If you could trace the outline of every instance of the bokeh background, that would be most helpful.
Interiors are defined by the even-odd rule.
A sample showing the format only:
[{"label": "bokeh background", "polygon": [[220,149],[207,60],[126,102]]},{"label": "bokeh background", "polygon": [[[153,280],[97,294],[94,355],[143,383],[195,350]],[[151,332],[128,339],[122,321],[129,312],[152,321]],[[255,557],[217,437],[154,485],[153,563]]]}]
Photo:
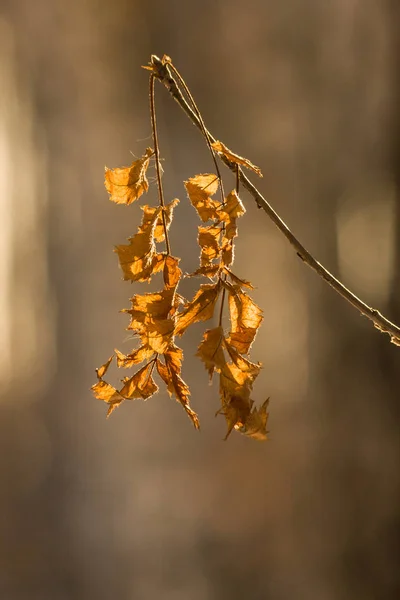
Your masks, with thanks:
[{"label": "bokeh background", "polygon": [[[236,433],[224,444],[225,420],[213,417],[218,405],[218,388],[208,386],[206,371],[193,355],[205,327],[195,326],[181,341],[185,351],[184,377],[192,387],[192,406],[200,413],[202,432],[195,432],[180,406],[163,392],[147,402],[126,403],[106,421],[106,406],[90,396],[96,371],[116,347],[127,352],[133,345],[125,329],[128,317],[118,312],[142,286],[123,283],[112,248],[135,232],[142,211],[109,203],[103,184],[104,167],[127,165],[151,143],[146,65],[151,54],[169,54],[186,79],[214,136],[262,168],[261,190],[308,249],[368,303],[400,323],[400,149],[399,2],[395,0],[249,0],[155,1],[115,0],[2,0],[0,10],[0,445],[0,599],[5,600],[149,600],[286,599],[339,600],[396,598],[399,591],[399,411],[400,351],[305,266],[249,196],[242,194],[248,214],[240,221],[235,271],[257,285],[254,296],[266,313],[251,356],[265,365],[253,394],[258,403],[271,395],[270,442],[260,444]],[[196,215],[186,199],[182,180],[213,167],[200,136],[161,85],[156,89],[166,196],[181,198],[171,232],[173,253],[184,257],[185,271],[197,267]],[[190,297],[197,282],[185,282],[181,292]],[[155,184],[146,199],[157,201]]]}]

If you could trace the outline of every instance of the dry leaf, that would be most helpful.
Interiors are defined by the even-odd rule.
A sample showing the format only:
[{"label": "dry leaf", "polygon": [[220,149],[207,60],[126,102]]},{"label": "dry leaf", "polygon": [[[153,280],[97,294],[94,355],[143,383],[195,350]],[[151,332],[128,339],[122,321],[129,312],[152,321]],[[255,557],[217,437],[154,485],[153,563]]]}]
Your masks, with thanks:
[{"label": "dry leaf", "polygon": [[129,354],[125,355],[116,349],[115,351],[117,359],[117,366],[120,368],[130,368],[135,365],[140,363],[152,357],[154,351],[151,347],[147,346],[143,346],[133,351]]},{"label": "dry leaf", "polygon": [[219,257],[221,251],[219,243],[219,239],[221,235],[221,228],[216,226],[209,226],[207,227],[199,227],[198,242],[201,249],[200,262],[201,266],[209,266],[211,262]]},{"label": "dry leaf", "polygon": [[217,265],[208,265],[198,268],[197,270],[190,274],[186,275],[186,277],[204,276],[210,278],[208,279],[212,279],[215,278],[218,274],[221,268],[219,264],[215,264]]},{"label": "dry leaf", "polygon": [[198,291],[191,302],[186,305],[182,313],[179,314],[177,318],[175,332],[176,335],[182,335],[189,326],[197,322],[210,319],[213,315],[216,302],[221,289],[219,281],[215,284],[203,284]]},{"label": "dry leaf", "polygon": [[245,209],[235,190],[233,190],[227,197],[225,203],[218,208],[218,218],[225,224],[224,231],[221,242],[221,265],[226,267],[232,264],[234,259],[234,250],[233,241],[237,234],[237,227],[236,222],[237,218],[243,215],[245,211]]},{"label": "dry leaf", "polygon": [[213,149],[219,153],[223,154],[229,161],[239,165],[244,166],[251,170],[261,177],[262,177],[262,173],[260,169],[256,166],[251,163],[248,159],[241,157],[230,150],[220,141],[217,141],[212,144]]},{"label": "dry leaf", "polygon": [[165,237],[164,223],[162,213],[164,213],[165,226],[168,232],[172,221],[173,215],[173,210],[180,201],[176,198],[164,207],[140,207],[143,209],[147,209],[148,213],[147,217],[151,220],[154,213],[157,212],[159,216],[156,222],[156,226],[154,232],[154,239],[156,242],[160,242],[164,241]]},{"label": "dry leaf", "polygon": [[267,434],[266,427],[269,414],[267,411],[269,400],[268,398],[261,406],[258,410],[255,406],[243,424],[238,423],[233,427],[241,433],[256,440],[263,441],[267,439]]},{"label": "dry leaf", "polygon": [[116,203],[129,205],[136,200],[145,192],[147,192],[149,186],[146,176],[146,172],[149,165],[149,160],[154,152],[151,148],[147,148],[145,154],[139,159],[133,162],[130,167],[110,169],[105,168],[105,186],[110,196],[110,200]]},{"label": "dry leaf", "polygon": [[242,279],[238,277],[234,274],[226,267],[223,267],[223,272],[228,275],[229,278],[231,279],[232,283],[240,287],[245,287],[250,289],[254,289],[254,288],[251,283],[251,282]]},{"label": "dry leaf", "polygon": [[124,399],[131,399],[140,398],[147,399],[158,391],[158,387],[155,383],[152,377],[152,373],[155,365],[154,361],[151,361],[131,377],[126,380],[124,385],[120,392]]},{"label": "dry leaf", "polygon": [[174,313],[181,299],[176,296],[174,288],[161,290],[161,292],[149,293],[141,295],[134,295],[131,299],[131,308],[123,311],[131,314],[131,321],[128,329],[132,329],[141,333],[146,327],[148,323],[152,323],[158,320],[166,320],[170,315],[170,313]]},{"label": "dry leaf", "polygon": [[96,368],[96,373],[99,380],[100,380],[103,378],[107,371],[114,357],[114,355],[112,355],[108,360],[107,362],[97,369]]},{"label": "dry leaf", "polygon": [[259,327],[263,318],[261,309],[257,305],[248,295],[239,288],[225,282],[224,284],[227,288],[229,292],[229,305],[231,324],[231,329],[229,341],[241,354],[248,353]]},{"label": "dry leaf", "polygon": [[216,192],[219,184],[217,176],[213,174],[199,174],[185,182],[185,186],[190,200],[192,204],[196,209],[201,219],[204,221],[211,219],[217,218],[216,210],[220,204],[211,198]]},{"label": "dry leaf", "polygon": [[189,401],[190,391],[188,385],[181,379],[181,370],[183,351],[172,343],[164,355],[165,365],[158,358],[157,363],[157,369],[161,377],[167,385],[167,389],[170,395],[175,395],[177,401],[181,404],[192,421],[196,429],[200,427],[198,418],[196,413],[191,409]]},{"label": "dry leaf", "polygon": [[163,271],[164,281],[166,288],[176,288],[177,285],[182,276],[182,272],[178,265],[179,265],[180,259],[166,254]]},{"label": "dry leaf", "polygon": [[203,361],[211,379],[213,374],[214,370],[220,371],[226,362],[225,356],[223,351],[224,339],[224,333],[223,328],[220,326],[205,331],[202,341],[198,348],[196,355]]},{"label": "dry leaf", "polygon": [[252,400],[239,396],[230,396],[228,400],[217,413],[224,415],[226,420],[228,429],[224,440],[227,440],[234,427],[236,429],[244,426],[244,424],[249,417],[253,403]]},{"label": "dry leaf", "polygon": [[259,375],[262,365],[259,363],[254,363],[250,361],[243,356],[238,351],[228,340],[224,340],[224,345],[234,365],[243,373],[247,375],[249,379],[253,382],[255,378]]},{"label": "dry leaf", "polygon": [[162,259],[156,255],[156,250],[154,238],[157,221],[160,214],[160,207],[154,209],[148,206],[143,206],[144,213],[142,223],[136,235],[129,239],[129,245],[120,245],[116,246],[115,250],[118,254],[120,265],[123,271],[124,276],[124,280],[141,281],[148,280],[153,272],[161,269],[163,265]]}]

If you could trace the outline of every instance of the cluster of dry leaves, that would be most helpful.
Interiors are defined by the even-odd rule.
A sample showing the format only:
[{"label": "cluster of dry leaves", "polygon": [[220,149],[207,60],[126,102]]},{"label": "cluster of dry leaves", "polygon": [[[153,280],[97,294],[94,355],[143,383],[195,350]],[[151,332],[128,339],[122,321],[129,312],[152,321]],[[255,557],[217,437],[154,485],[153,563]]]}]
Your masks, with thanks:
[{"label": "cluster of dry leaves", "polygon": [[[183,352],[175,343],[176,338],[182,336],[189,326],[197,322],[210,320],[219,304],[219,325],[206,331],[196,353],[212,378],[215,371],[218,375],[221,405],[217,413],[224,415],[227,425],[226,439],[233,429],[259,440],[266,440],[267,409],[268,399],[258,409],[251,398],[253,384],[262,365],[249,361],[248,353],[262,320],[262,312],[245,290],[253,289],[250,283],[237,277],[231,270],[234,253],[234,241],[237,234],[237,219],[246,212],[236,190],[232,191],[220,203],[214,197],[219,187],[219,178],[213,174],[199,174],[185,182],[186,191],[203,224],[198,227],[198,241],[200,248],[200,266],[191,276],[204,276],[211,282],[202,284],[192,300],[187,301],[177,292],[183,273],[179,266],[180,259],[158,249],[157,245],[166,241],[174,210],[179,201],[175,199],[168,204],[160,203],[158,207],[142,206],[143,218],[136,234],[128,240],[128,244],[116,246],[116,250],[125,281],[148,282],[157,272],[162,272],[164,288],[156,293],[135,294],[130,300],[132,306],[124,311],[130,315],[129,329],[139,340],[138,346],[129,355],[117,351],[97,372],[98,381],[92,388],[95,397],[109,404],[107,416],[124,401],[139,398],[146,400],[160,389],[154,379],[156,373],[165,384],[169,393],[182,405],[195,427],[199,428],[198,416],[190,406],[190,390],[181,377]],[[113,202],[128,205],[137,200],[148,190],[147,169],[154,152],[149,147],[143,156],[127,168],[105,169],[105,186]],[[121,388],[117,389],[104,380],[108,368],[115,357],[118,368],[131,368],[144,363],[132,376],[123,378]],[[229,150],[221,142],[214,142],[213,150],[226,156],[229,160],[260,173],[258,168]],[[230,319],[230,331],[225,332],[221,321],[226,297]]]}]

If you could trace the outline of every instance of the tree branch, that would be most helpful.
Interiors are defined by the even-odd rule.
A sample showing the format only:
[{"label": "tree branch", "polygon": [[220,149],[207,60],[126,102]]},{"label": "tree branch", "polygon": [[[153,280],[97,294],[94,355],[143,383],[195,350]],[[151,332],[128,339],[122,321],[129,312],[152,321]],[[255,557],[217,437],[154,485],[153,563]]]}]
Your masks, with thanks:
[{"label": "tree branch", "polygon": [[[373,322],[374,326],[382,332],[389,334],[392,343],[400,346],[400,328],[385,317],[377,310],[370,307],[361,300],[336,278],[321,264],[311,254],[299,241],[280,217],[239,167],[239,175],[241,184],[252,196],[256,202],[258,207],[263,209],[279,230],[286,238],[295,250],[297,254],[304,262],[330,285],[340,296],[346,300],[363,315]],[[204,133],[204,125],[185,99],[176,82],[169,66],[170,59],[165,56],[162,60],[152,54],[150,68],[157,79],[164,85],[192,122],[213,144],[216,140],[208,130]],[[229,161],[225,156],[220,154],[219,157],[232,172],[237,173],[237,165]]]}]

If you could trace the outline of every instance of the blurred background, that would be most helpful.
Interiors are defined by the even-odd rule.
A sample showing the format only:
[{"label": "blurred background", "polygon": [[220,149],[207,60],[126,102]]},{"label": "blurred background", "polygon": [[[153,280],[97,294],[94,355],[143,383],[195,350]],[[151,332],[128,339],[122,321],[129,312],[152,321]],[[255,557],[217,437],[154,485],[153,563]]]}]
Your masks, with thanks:
[{"label": "blurred background", "polygon": [[[329,600],[397,598],[399,591],[399,415],[400,351],[308,269],[250,197],[242,195],[248,212],[240,223],[234,272],[257,285],[254,297],[266,313],[251,356],[265,365],[253,392],[258,404],[270,395],[270,441],[260,444],[234,432],[224,444],[225,421],[213,416],[218,407],[218,386],[208,387],[206,371],[193,355],[205,327],[197,324],[181,341],[185,352],[184,377],[192,388],[192,406],[200,415],[202,430],[196,433],[181,407],[163,391],[147,402],[127,402],[106,421],[106,405],[91,397],[96,368],[117,348],[126,353],[132,349],[127,316],[119,312],[144,285],[123,283],[113,248],[135,232],[142,211],[110,203],[103,185],[104,167],[126,166],[152,142],[148,106],[148,74],[140,68],[153,54],[169,54],[191,88],[212,134],[262,168],[261,190],[307,248],[357,294],[395,322],[400,323],[400,145],[399,4],[397,0],[246,0],[159,1],[97,0],[2,0],[0,14],[0,441],[0,600],[149,600],[286,599]],[[196,215],[185,196],[182,180],[213,167],[200,135],[161,85],[156,94],[166,197],[181,199],[171,231],[171,247],[189,273],[197,266]],[[199,281],[183,283],[182,294],[190,297]],[[156,185],[152,186],[145,202],[156,202]],[[226,171],[226,187],[234,185]]]}]

